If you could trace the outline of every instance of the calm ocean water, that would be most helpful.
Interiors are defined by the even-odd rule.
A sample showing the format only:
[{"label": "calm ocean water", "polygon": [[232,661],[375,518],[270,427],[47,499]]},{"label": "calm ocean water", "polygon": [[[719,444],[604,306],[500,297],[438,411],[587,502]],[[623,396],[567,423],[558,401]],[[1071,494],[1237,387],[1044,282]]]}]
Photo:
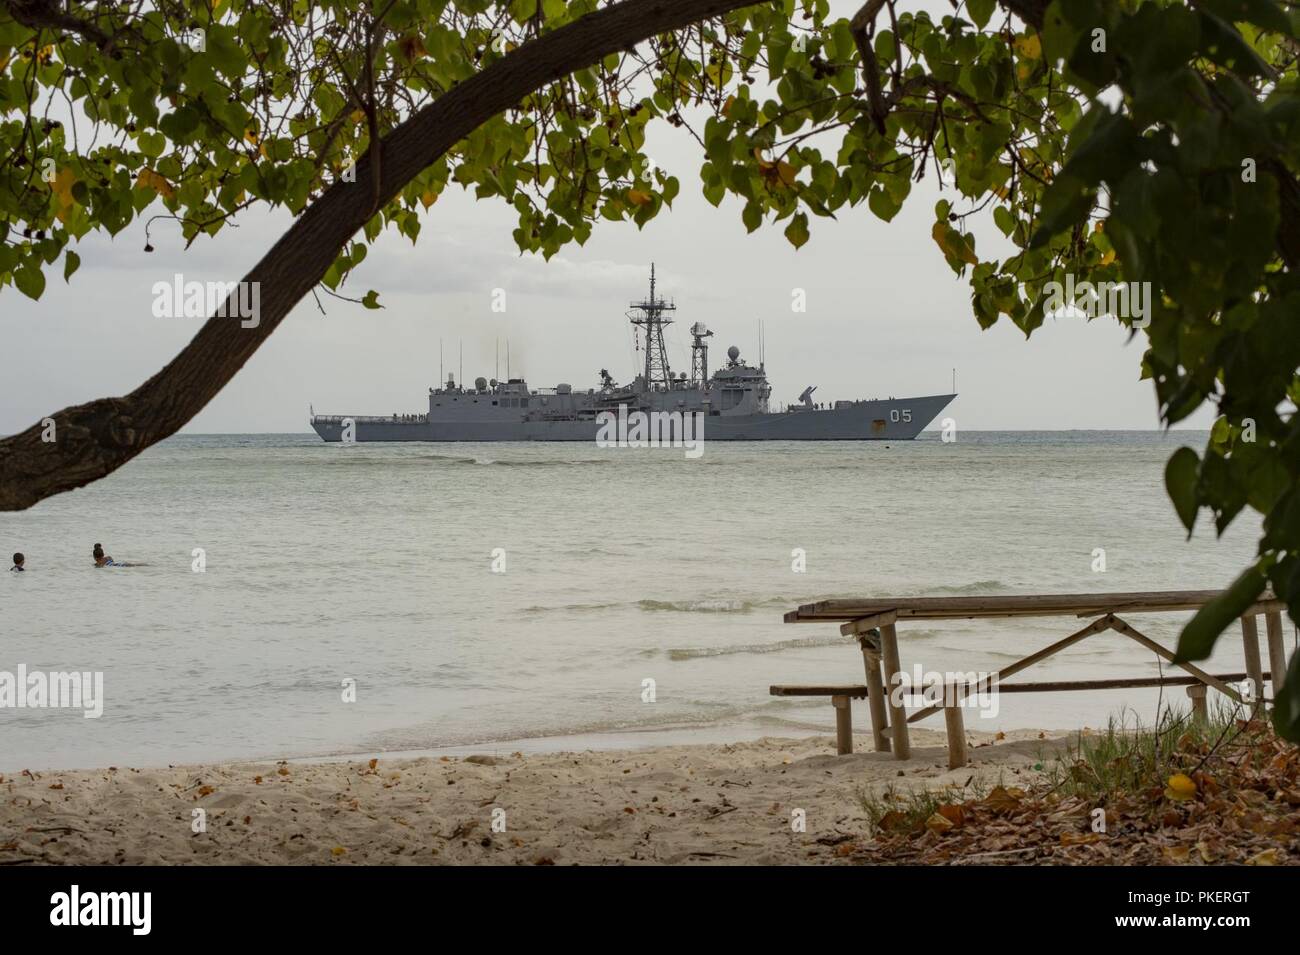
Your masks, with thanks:
[{"label": "calm ocean water", "polygon": [[[784,625],[781,614],[800,603],[834,596],[979,594],[1209,588],[1225,585],[1252,554],[1258,522],[1248,514],[1221,541],[1207,528],[1186,542],[1163,490],[1163,463],[1178,444],[1202,447],[1203,433],[965,433],[949,445],[930,433],[914,443],[712,444],[698,461],[673,450],[601,449],[586,445],[325,445],[312,435],[195,436],[170,439],[102,482],[18,514],[0,514],[0,552],[25,551],[29,573],[0,573],[0,669],[104,671],[105,715],[87,720],[78,711],[0,709],[0,770],[177,763],[223,759],[505,746],[544,749],[826,732],[833,724],[829,703],[771,699],[771,682],[860,682],[861,655],[834,625]],[[992,670],[1073,630],[1073,617],[1022,621],[965,621],[900,627],[903,663],[941,670]],[[1124,708],[1154,716],[1156,691],[1003,696],[997,719],[967,720],[972,729],[1096,726]],[[1026,674],[1027,680],[1156,674],[1156,658],[1118,634],[1085,641]],[[1183,615],[1143,615],[1132,622],[1171,644]],[[143,568],[94,570],[89,555],[94,542]],[[1240,669],[1240,640],[1223,643],[1214,665]],[[791,571],[795,548],[806,551],[806,573]],[[205,550],[206,572],[193,572],[194,548]],[[492,572],[495,548],[504,549],[505,573]],[[355,681],[356,703],[343,702],[343,682]],[[1096,548],[1105,549],[1105,572],[1094,571]],[[655,702],[643,702],[645,680],[654,680]]]}]

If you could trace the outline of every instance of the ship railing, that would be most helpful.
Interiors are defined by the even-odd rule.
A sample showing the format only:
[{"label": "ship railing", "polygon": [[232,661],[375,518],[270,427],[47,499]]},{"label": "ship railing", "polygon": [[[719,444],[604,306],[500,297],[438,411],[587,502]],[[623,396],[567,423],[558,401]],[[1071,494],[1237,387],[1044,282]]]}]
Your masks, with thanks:
[{"label": "ship railing", "polygon": [[312,423],[340,424],[347,419],[355,423],[423,423],[427,421],[427,414],[412,414],[386,415],[340,415],[314,414],[311,419]]}]

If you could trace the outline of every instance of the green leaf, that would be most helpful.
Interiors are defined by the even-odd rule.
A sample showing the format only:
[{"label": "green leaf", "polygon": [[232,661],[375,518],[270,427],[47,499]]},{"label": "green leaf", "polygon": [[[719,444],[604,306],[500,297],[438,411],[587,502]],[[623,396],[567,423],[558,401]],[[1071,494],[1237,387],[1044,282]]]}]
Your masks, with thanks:
[{"label": "green leaf", "polygon": [[1174,506],[1179,518],[1190,535],[1198,513],[1197,486],[1200,462],[1196,452],[1190,448],[1182,447],[1173,454],[1166,465],[1165,474],[1165,483],[1167,492]]},{"label": "green leaf", "polygon": [[805,213],[800,212],[795,215],[785,230],[784,235],[796,249],[802,247],[809,239],[808,221]]},{"label": "green leaf", "polygon": [[1014,216],[1005,206],[998,206],[994,208],[993,216],[995,224],[1005,236],[1011,236],[1016,226],[1016,221]]},{"label": "green leaf", "polygon": [[1218,637],[1254,603],[1265,588],[1266,578],[1257,567],[1251,567],[1241,574],[1224,592],[1201,607],[1184,628],[1180,635],[1174,662],[1184,662],[1208,659]]},{"label": "green leaf", "polygon": [[45,288],[45,277],[41,268],[29,261],[18,268],[13,274],[14,281],[19,290],[33,300],[39,300]]},{"label": "green leaf", "polygon": [[80,265],[80,259],[77,253],[69,249],[65,254],[65,261],[64,274],[65,282],[69,281],[72,274],[76,272]]},{"label": "green leaf", "polygon": [[1280,693],[1275,692],[1273,716],[1274,727],[1279,736],[1294,743],[1300,743],[1300,653],[1293,653]]},{"label": "green leaf", "polygon": [[989,21],[996,6],[996,0],[967,0],[967,9],[976,26],[983,29]]},{"label": "green leaf", "polygon": [[383,307],[378,300],[378,292],[372,289],[366,293],[362,300],[362,305],[368,309],[379,309]]},{"label": "green leaf", "polygon": [[884,187],[876,186],[871,191],[868,197],[868,205],[871,211],[885,222],[891,221],[901,209],[901,202],[896,201]]}]

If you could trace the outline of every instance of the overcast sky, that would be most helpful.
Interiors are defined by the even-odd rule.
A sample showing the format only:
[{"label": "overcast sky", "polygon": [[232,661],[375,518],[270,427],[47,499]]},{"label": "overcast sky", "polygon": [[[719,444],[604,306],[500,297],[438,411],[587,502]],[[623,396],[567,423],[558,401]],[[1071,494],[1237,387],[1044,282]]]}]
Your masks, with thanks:
[{"label": "overcast sky", "polygon": [[[817,400],[947,393],[955,367],[959,397],[948,410],[960,429],[1158,429],[1153,387],[1138,379],[1143,337],[1131,342],[1115,320],[1051,319],[1028,341],[1007,319],[982,332],[970,311],[968,283],[951,272],[930,235],[937,189],[932,175],[916,187],[902,213],[886,225],[863,206],[842,210],[837,221],[812,218],[812,240],[796,252],[775,223],[747,236],[735,200],[713,209],[699,193],[700,150],[685,132],[664,125],[651,128],[648,153],[683,184],[674,206],[645,228],[600,220],[586,248],[568,247],[550,261],[519,255],[513,244],[514,212],[499,199],[477,201],[453,185],[426,213],[418,246],[393,234],[380,239],[344,290],[356,296],[373,287],[386,307],[378,311],[321,296],[327,315],[307,298],[186,432],[307,432],[309,403],[322,413],[382,413],[427,411],[427,388],[438,380],[441,340],[446,371],[456,371],[463,342],[465,377],[492,376],[498,339],[503,377],[508,337],[512,372],[535,387],[596,385],[601,367],[626,382],[640,365],[625,314],[630,301],[645,294],[650,262],[656,262],[661,292],[676,300],[678,321],[667,330],[672,368],[689,371],[689,326],[702,320],[715,332],[710,365],[716,368],[730,343],[757,362],[759,321],[765,324],[767,369],[775,402],[792,403],[806,385],[818,385]],[[175,223],[159,219],[150,231],[154,253],[145,253],[144,217],[112,239],[94,233],[76,246],[83,266],[66,286],[57,263],[39,304],[10,287],[0,292],[0,433],[12,433],[67,405],[131,391],[167,361],[195,334],[199,319],[153,317],[151,286],[180,272],[186,280],[237,281],[289,225],[287,214],[248,212],[214,239],[202,238],[186,252]],[[987,217],[974,224],[980,251],[1009,249]],[[807,313],[790,309],[795,288],[806,290]],[[506,312],[492,312],[493,289],[505,290]],[[1186,426],[1207,427],[1212,415],[1203,409]]]}]

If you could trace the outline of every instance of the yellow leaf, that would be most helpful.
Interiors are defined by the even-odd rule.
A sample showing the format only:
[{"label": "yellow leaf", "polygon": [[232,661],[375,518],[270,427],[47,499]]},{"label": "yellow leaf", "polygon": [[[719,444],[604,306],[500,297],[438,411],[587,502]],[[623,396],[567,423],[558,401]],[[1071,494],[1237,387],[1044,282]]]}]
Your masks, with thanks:
[{"label": "yellow leaf", "polygon": [[334,846],[331,851],[332,855],[337,857],[347,853],[348,850],[344,847],[340,846]]},{"label": "yellow leaf", "polygon": [[1178,773],[1169,777],[1164,793],[1166,797],[1174,801],[1185,801],[1193,799],[1196,795],[1197,789],[1195,782],[1183,773]]},{"label": "yellow leaf", "polygon": [[936,812],[929,817],[926,822],[926,828],[938,835],[942,835],[954,828],[954,822],[943,815]]},{"label": "yellow leaf", "polygon": [[1037,34],[1026,34],[1016,37],[1014,41],[1016,49],[1023,59],[1039,60],[1042,56],[1041,41]]},{"label": "yellow leaf", "polygon": [[1280,860],[1278,850],[1273,848],[1262,851],[1249,859],[1246,864],[1258,866],[1273,866],[1279,864]]},{"label": "yellow leaf", "polygon": [[349,119],[354,123],[358,123],[366,119],[366,113],[362,110],[358,109],[349,114]]},{"label": "yellow leaf", "polygon": [[72,195],[72,189],[78,179],[70,168],[64,168],[59,171],[51,185],[52,192],[56,198],[57,204],[56,217],[62,222],[66,222],[68,217],[76,203]]},{"label": "yellow leaf", "polygon": [[426,210],[437,201],[438,195],[431,190],[425,190],[420,197],[420,200],[423,206]]},{"label": "yellow leaf", "polygon": [[978,264],[978,259],[962,235],[945,222],[936,222],[932,230],[932,236],[943,252],[946,257],[970,264]]},{"label": "yellow leaf", "polygon": [[149,188],[169,199],[174,198],[175,190],[167,179],[154,171],[146,168],[139,173],[136,184],[137,188]]},{"label": "yellow leaf", "polygon": [[251,129],[247,129],[245,133],[246,138],[250,143],[257,144],[260,142],[259,138],[255,131]]},{"label": "yellow leaf", "polygon": [[649,193],[635,189],[628,189],[627,196],[628,201],[639,207],[645,206],[649,204],[653,201],[652,197]]},{"label": "yellow leaf", "polygon": [[1102,258],[1101,265],[1108,265],[1115,261],[1116,257],[1115,251],[1113,249],[1106,252]]},{"label": "yellow leaf", "polygon": [[1189,861],[1191,849],[1186,846],[1165,846],[1162,850],[1162,854],[1165,860],[1172,863],[1185,863]]}]

